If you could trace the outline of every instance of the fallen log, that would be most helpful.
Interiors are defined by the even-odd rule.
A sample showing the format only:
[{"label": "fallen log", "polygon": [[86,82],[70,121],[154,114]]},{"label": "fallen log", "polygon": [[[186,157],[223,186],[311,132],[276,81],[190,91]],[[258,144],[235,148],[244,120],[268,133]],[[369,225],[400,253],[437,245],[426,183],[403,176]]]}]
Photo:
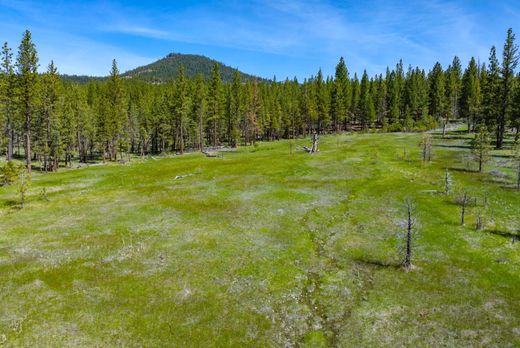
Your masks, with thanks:
[{"label": "fallen log", "polygon": [[203,154],[207,157],[217,157],[217,154],[209,152],[202,151]]}]

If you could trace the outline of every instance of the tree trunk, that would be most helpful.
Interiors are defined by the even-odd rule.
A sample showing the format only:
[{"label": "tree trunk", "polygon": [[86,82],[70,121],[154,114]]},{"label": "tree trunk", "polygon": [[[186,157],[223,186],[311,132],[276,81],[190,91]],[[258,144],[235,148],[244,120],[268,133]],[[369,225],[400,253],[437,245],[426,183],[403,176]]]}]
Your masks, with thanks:
[{"label": "tree trunk", "polygon": [[6,130],[8,140],[7,147],[6,155],[6,159],[7,161],[11,161],[13,157],[13,140],[14,136],[11,122],[10,118],[8,118],[7,123],[7,132]]},{"label": "tree trunk", "polygon": [[408,205],[407,210],[407,228],[406,245],[406,249],[405,258],[403,266],[407,269],[411,268],[412,247],[411,242],[412,244],[412,230],[413,224],[411,207],[412,206]]},{"label": "tree trunk", "polygon": [[520,160],[518,161],[517,174],[517,191],[520,191]]},{"label": "tree trunk", "polygon": [[465,221],[465,211],[468,200],[467,192],[466,194],[465,192],[462,198],[461,207],[461,225],[464,225]]},{"label": "tree trunk", "polygon": [[183,125],[182,118],[181,116],[180,125],[180,137],[179,141],[180,153],[181,155],[184,154],[184,138]]},{"label": "tree trunk", "polygon": [[203,116],[201,111],[199,111],[199,149],[202,153],[203,149],[203,141],[204,143],[203,136]]},{"label": "tree trunk", "polygon": [[30,121],[30,111],[27,105],[26,104],[25,119],[25,150],[26,164],[28,173],[31,173],[32,168],[31,163],[31,142]]}]

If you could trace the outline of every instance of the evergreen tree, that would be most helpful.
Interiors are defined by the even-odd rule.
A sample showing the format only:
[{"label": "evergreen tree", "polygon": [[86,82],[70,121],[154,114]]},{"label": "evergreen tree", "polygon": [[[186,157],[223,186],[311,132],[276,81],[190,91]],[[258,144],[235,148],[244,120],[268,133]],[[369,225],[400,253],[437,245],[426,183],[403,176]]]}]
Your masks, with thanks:
[{"label": "evergreen tree", "polygon": [[350,106],[350,84],[347,67],[342,56],[336,67],[335,76],[333,84],[331,99],[331,112],[333,127],[335,132],[338,132],[342,124],[346,122],[347,118],[347,113]]},{"label": "evergreen tree", "polygon": [[256,141],[258,129],[257,118],[260,111],[260,103],[258,91],[258,85],[256,79],[253,84],[247,84],[251,87],[248,89],[250,90],[245,122],[245,128],[244,135],[246,146],[249,142],[254,145]]},{"label": "evergreen tree", "polygon": [[316,88],[316,95],[317,117],[317,132],[320,133],[329,126],[330,121],[329,108],[329,100],[327,88],[326,84],[323,79],[322,71],[319,69],[315,82]]},{"label": "evergreen tree", "polygon": [[496,148],[500,150],[503,146],[504,134],[507,126],[507,122],[512,119],[513,103],[513,92],[514,86],[515,70],[518,64],[519,57],[518,56],[518,47],[515,43],[515,36],[513,33],[511,28],[508,28],[507,37],[504,46],[501,73],[502,77],[501,90],[501,99],[500,112],[498,116],[496,134],[497,137],[496,142]]},{"label": "evergreen tree", "polygon": [[19,48],[16,64],[18,77],[18,94],[19,110],[22,115],[24,141],[24,145],[26,164],[28,172],[31,172],[31,156],[32,158],[31,145],[32,136],[31,134],[33,118],[37,108],[38,86],[38,75],[37,71],[38,65],[38,58],[36,49],[31,37],[30,31],[26,30],[23,35]]},{"label": "evergreen tree", "polygon": [[489,64],[486,73],[481,76],[483,97],[482,95],[484,120],[488,129],[495,128],[497,131],[501,104],[500,99],[501,94],[500,69],[498,60],[496,56],[496,50],[494,46],[490,50]]},{"label": "evergreen tree", "polygon": [[242,99],[242,84],[239,71],[236,69],[233,75],[233,79],[228,95],[228,108],[226,117],[227,121],[227,138],[228,142],[231,147],[236,147],[238,143],[240,135],[239,128],[239,124],[242,118],[243,110]]},{"label": "evergreen tree", "polygon": [[7,42],[5,42],[2,47],[0,70],[0,106],[2,107],[3,123],[5,129],[6,145],[6,160],[11,161],[13,157],[14,141],[16,102],[16,78],[12,58],[12,54],[11,50],[8,46]]},{"label": "evergreen tree", "polygon": [[377,123],[383,127],[383,130],[386,130],[387,122],[387,112],[388,114],[387,105],[387,92],[386,83],[381,74],[377,78],[375,82],[374,100],[376,112],[376,119]]},{"label": "evergreen tree", "polygon": [[440,63],[436,63],[433,69],[429,75],[429,83],[430,87],[429,92],[429,110],[430,114],[436,121],[440,121],[445,119],[446,115],[446,108],[447,106],[445,88],[445,76],[442,67]]},{"label": "evergreen tree", "polygon": [[376,117],[376,113],[374,105],[374,100],[372,97],[370,85],[371,84],[367,73],[365,69],[362,78],[360,88],[360,120],[362,125],[364,129],[368,128],[375,119]]},{"label": "evergreen tree", "polygon": [[205,118],[207,111],[206,109],[207,105],[206,96],[206,86],[202,75],[198,75],[195,81],[194,87],[193,108],[193,115],[195,116],[194,123],[197,129],[196,132],[198,136],[197,145],[200,151],[204,151],[203,150],[205,144],[204,140],[205,132]]},{"label": "evergreen tree", "polygon": [[125,90],[121,79],[115,58],[112,62],[112,66],[106,88],[106,95],[105,124],[107,135],[107,139],[108,146],[107,151],[110,155],[112,160],[117,160],[117,152],[120,151],[122,159],[123,150],[125,150],[128,146],[124,137],[124,132],[128,119]]},{"label": "evergreen tree", "polygon": [[303,133],[304,137],[307,130],[310,134],[311,132],[316,129],[316,123],[318,118],[318,114],[316,102],[317,99],[315,93],[315,86],[312,80],[309,81],[305,80],[302,86],[302,90],[300,100],[300,107],[304,123],[307,125],[303,127]]},{"label": "evergreen tree", "polygon": [[477,131],[474,137],[471,142],[471,147],[474,158],[478,162],[479,166],[479,172],[482,172],[483,166],[488,159],[489,152],[490,148],[490,135],[487,129],[484,125],[478,126]]},{"label": "evergreen tree", "polygon": [[472,57],[467,68],[464,73],[462,80],[461,101],[461,116],[467,120],[468,127],[468,131],[475,128],[476,125],[479,121],[481,106],[481,92],[479,70],[474,58]]},{"label": "evergreen tree", "polygon": [[358,78],[357,73],[354,73],[354,75],[353,79],[351,83],[352,88],[351,101],[350,103],[351,105],[350,111],[351,115],[350,119],[351,123],[359,121],[360,107],[360,82]]},{"label": "evergreen tree", "polygon": [[449,67],[446,72],[446,88],[447,98],[449,105],[449,111],[446,115],[445,123],[448,123],[450,119],[458,119],[460,112],[459,108],[461,93],[461,89],[462,85],[461,80],[462,70],[460,60],[457,56],[455,56],[452,63]]},{"label": "evergreen tree", "polygon": [[[43,164],[42,168],[46,171],[56,171],[58,168],[60,151],[61,147],[59,124],[60,115],[59,114],[61,90],[61,81],[53,61],[48,66],[47,72],[43,75],[41,83],[41,107],[40,118],[36,132],[38,138],[36,143],[43,158]],[[66,123],[65,126],[73,126],[69,123]]]},{"label": "evergreen tree", "polygon": [[217,146],[220,141],[220,131],[224,108],[223,107],[223,89],[219,66],[216,62],[212,70],[207,93],[207,111],[208,115],[207,120],[209,123],[209,134],[211,134],[211,142],[213,146]]}]

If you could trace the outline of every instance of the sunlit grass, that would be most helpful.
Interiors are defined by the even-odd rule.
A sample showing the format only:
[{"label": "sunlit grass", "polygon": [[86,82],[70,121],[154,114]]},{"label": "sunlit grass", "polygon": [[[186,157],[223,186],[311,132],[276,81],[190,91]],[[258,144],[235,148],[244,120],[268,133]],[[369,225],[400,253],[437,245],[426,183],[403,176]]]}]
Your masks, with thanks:
[{"label": "sunlit grass", "polygon": [[[421,163],[418,134],[357,134],[322,137],[319,153],[290,152],[289,141],[268,143],[224,153],[223,158],[207,158],[199,154],[133,161],[125,165],[111,164],[34,176],[25,210],[17,207],[18,196],[14,187],[0,188],[0,342],[7,346],[278,346],[288,345],[329,346],[520,346],[520,245],[510,236],[519,230],[520,194],[511,187],[514,179],[506,151],[496,152],[483,175],[472,171],[475,164],[468,161],[467,136],[455,134],[443,141],[435,135],[432,163]],[[404,200],[409,196],[415,201],[418,225],[413,258],[414,269],[407,273],[399,267]],[[462,188],[478,199],[477,206],[469,208],[465,226],[459,226],[459,208],[453,199]],[[454,180],[453,195],[442,195],[445,168],[449,168]],[[476,212],[482,208],[487,226],[483,231],[475,231]],[[510,175],[505,179],[489,174],[491,168]],[[46,187],[48,201],[39,194]],[[308,140],[297,140],[299,146],[308,144]],[[193,174],[176,180],[176,175]],[[490,204],[484,209],[484,195]]]}]

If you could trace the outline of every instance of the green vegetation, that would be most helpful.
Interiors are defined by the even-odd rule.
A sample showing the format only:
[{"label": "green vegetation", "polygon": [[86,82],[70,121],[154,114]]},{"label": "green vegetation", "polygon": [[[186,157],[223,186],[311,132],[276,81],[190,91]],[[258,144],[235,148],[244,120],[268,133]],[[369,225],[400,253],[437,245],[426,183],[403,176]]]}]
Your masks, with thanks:
[{"label": "green vegetation", "polygon": [[[179,70],[182,66],[185,70],[186,77],[193,79],[201,74],[204,78],[209,78],[214,65],[217,64],[219,67],[223,81],[230,83],[233,79],[233,75],[236,70],[224,64],[203,56],[199,55],[172,53],[153,63],[126,72],[121,76],[129,78],[135,78],[147,81],[156,82],[166,82],[174,80],[179,77]],[[257,77],[240,72],[240,77],[242,81],[258,79]]]},{"label": "green vegetation", "polygon": [[[518,238],[520,197],[515,189],[516,172],[509,150],[491,151],[487,165],[493,172],[479,173],[466,167],[472,136],[461,132],[448,132],[444,140],[441,133],[432,135],[431,161],[423,162],[420,134],[356,134],[320,137],[320,151],[311,155],[300,150],[310,139],[262,142],[211,158],[198,153],[172,157],[135,158],[123,165],[112,163],[50,174],[34,172],[24,210],[20,210],[16,186],[0,187],[0,344],[7,346],[345,346],[349,347],[448,346],[514,347],[520,345],[520,256]],[[410,270],[402,269],[407,238],[407,202],[413,202]],[[455,202],[460,191],[478,199],[467,206],[464,226],[460,226],[460,208]],[[450,190],[445,190],[446,167],[449,171]],[[474,229],[478,219],[483,221],[482,231]]]},{"label": "green vegetation", "polygon": [[[188,78],[193,79],[199,76],[206,78],[210,77],[212,69],[215,63],[218,65],[221,71],[223,81],[230,83],[233,79],[233,74],[237,70],[222,63],[201,55],[174,53],[170,53],[165,57],[150,64],[138,67],[121,74],[124,78],[156,83],[164,83],[175,80],[179,77],[179,69],[183,67]],[[99,77],[79,75],[61,75],[62,79],[67,82],[85,84],[96,81],[100,82],[109,78],[107,77]],[[242,81],[264,80],[262,78],[256,77],[243,72],[238,72]]]}]

